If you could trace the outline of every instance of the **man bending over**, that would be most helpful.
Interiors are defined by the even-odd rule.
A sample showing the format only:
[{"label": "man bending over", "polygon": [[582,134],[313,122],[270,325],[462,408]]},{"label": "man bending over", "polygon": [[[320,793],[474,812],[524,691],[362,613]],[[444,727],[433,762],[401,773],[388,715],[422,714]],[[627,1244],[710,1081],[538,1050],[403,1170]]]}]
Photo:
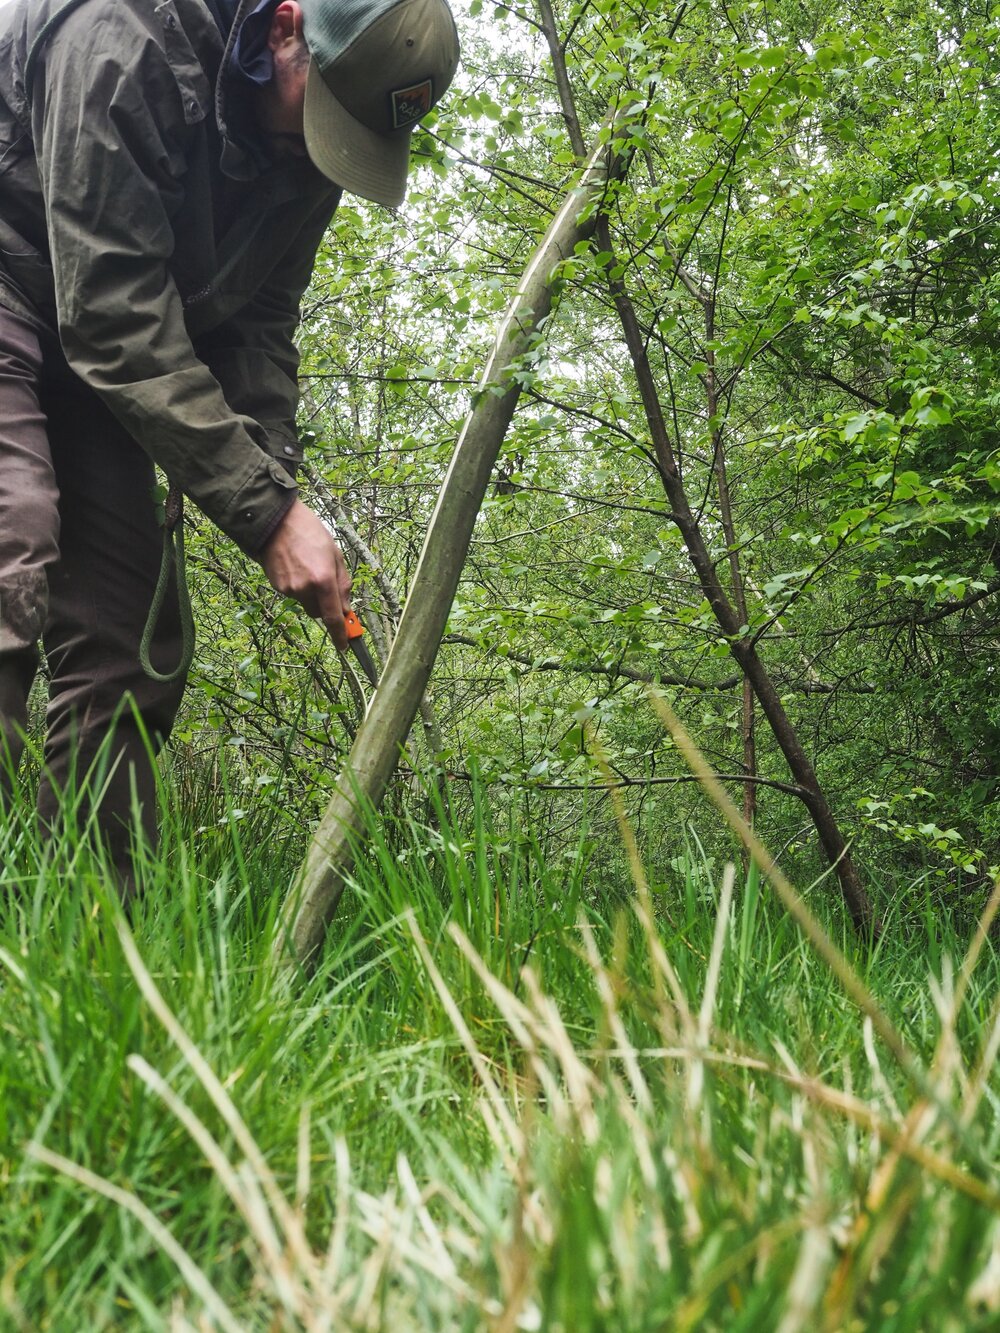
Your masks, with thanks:
[{"label": "man bending over", "polygon": [[[139,668],[139,646],[159,568],[161,538],[154,500],[154,462],[237,544],[260,563],[272,585],[324,622],[338,647],[345,647],[350,581],[340,549],[322,522],[297,496],[297,355],[292,338],[318,246],[344,189],[390,207],[404,199],[411,129],[447,89],[459,60],[455,26],[444,0],[16,0],[0,10],[0,749],[17,762],[40,639],[51,675],[39,816],[55,819],[59,790],[87,768],[114,725],[111,764],[97,819],[127,885],[134,790],[148,841],[155,841],[155,784],[142,731],[159,747],[169,734],[184,684],[156,682]],[[153,665],[175,663],[181,655],[180,616],[172,587],[152,648]]]}]

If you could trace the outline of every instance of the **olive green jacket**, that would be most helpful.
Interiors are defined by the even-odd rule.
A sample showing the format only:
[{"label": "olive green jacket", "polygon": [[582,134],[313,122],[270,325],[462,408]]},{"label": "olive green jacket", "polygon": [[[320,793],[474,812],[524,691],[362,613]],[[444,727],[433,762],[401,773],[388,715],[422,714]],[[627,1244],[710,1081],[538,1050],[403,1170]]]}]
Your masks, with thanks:
[{"label": "olive green jacket", "polygon": [[103,399],[140,445],[215,523],[250,553],[258,552],[295,496],[290,468],[299,454],[295,426],[298,357],[292,339],[316,252],[340,194],[307,160],[267,161],[255,145],[249,86],[223,75],[238,25],[257,0],[242,2],[227,46],[202,0],[18,0],[0,11],[0,300],[57,332],[70,367]]}]

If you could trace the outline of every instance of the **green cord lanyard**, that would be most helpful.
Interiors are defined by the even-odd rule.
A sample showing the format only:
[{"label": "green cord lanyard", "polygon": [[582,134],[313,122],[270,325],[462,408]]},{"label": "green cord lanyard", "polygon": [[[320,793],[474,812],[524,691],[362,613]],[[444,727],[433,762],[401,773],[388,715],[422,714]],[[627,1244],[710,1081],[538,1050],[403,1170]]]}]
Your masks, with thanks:
[{"label": "green cord lanyard", "polygon": [[[139,661],[146,675],[158,683],[171,683],[185,676],[192,662],[194,650],[194,624],[186,573],[184,544],[183,493],[171,482],[164,508],[163,535],[163,550],[159,574],[148,616],[141,638],[139,650]],[[182,649],[180,661],[174,670],[168,673],[161,673],[152,666],[150,650],[162,611],[172,568],[176,574],[176,583],[182,634]]]}]

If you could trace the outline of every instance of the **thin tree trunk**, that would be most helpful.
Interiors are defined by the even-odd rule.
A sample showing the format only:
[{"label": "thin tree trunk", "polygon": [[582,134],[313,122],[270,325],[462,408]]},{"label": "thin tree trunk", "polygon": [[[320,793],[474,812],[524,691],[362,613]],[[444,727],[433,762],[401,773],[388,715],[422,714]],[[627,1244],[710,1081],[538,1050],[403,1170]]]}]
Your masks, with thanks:
[{"label": "thin tree trunk", "polygon": [[[678,469],[638,319],[622,280],[609,276],[609,285],[622,326],[640,391],[663,484],[672,512],[671,516],[682,537],[702,589],[729,644],[732,655],[749,682],[797,784],[802,788],[802,800],[808,809],[829,862],[836,872],[842,893],[856,928],[866,932],[875,925],[871,906],[850,852],[813,768],[782,703],[779,694],[737,612],[721,584],[697,518],[691,507]],[[605,252],[614,255],[609,228],[604,231],[598,226],[599,243]]]},{"label": "thin tree trunk", "polygon": [[526,269],[504,320],[438,498],[397,634],[378,687],[352,747],[331,800],[308,849],[297,890],[290,896],[279,924],[278,952],[283,958],[288,950],[306,966],[315,958],[340,899],[368,810],[379,806],[427,686],[488,483],[522,389],[516,377],[517,363],[537,346],[538,335],[554,303],[553,277],[560,262],[572,255],[576,245],[591,238],[597,220],[593,194],[625,168],[603,144],[594,151],[574,187],[568,193]]},{"label": "thin tree trunk", "polygon": [[[596,227],[597,244],[606,258],[607,281],[636,376],[662,483],[672,510],[671,518],[680,532],[704,594],[753,695],[759,703],[810,814],[826,856],[837,875],[842,894],[856,928],[866,932],[877,928],[871,905],[850,852],[816,774],[781,701],[780,695],[747,633],[745,603],[741,615],[722,587],[695,512],[691,508],[671,441],[640,323],[622,276],[607,215],[602,212]],[[560,43],[551,0],[535,0],[548,46],[563,113],[574,151],[581,154],[583,138],[565,60],[565,52]],[[712,316],[710,295],[689,280],[684,283]],[[744,736],[752,738],[752,698],[747,705],[748,691],[744,697]],[[743,584],[737,568],[734,572],[734,594],[742,601]],[[733,535],[726,533],[731,552],[735,545]]]},{"label": "thin tree trunk", "polygon": [[[721,521],[727,544],[734,606],[741,625],[748,624],[748,607],[730,499],[723,432],[720,427],[714,434],[714,452]],[[742,688],[741,734],[744,768],[749,778],[757,777],[754,696],[750,680],[744,676]],[[744,785],[743,815],[749,827],[755,827],[757,811],[757,786],[752,780]],[[714,364],[710,364],[710,416],[714,416],[718,405],[714,393]],[[744,849],[744,871],[750,867]]]},{"label": "thin tree trunk", "polygon": [[[727,544],[730,577],[734,606],[741,625],[748,624],[748,607],[733,518],[729,491],[723,430],[719,428],[713,434],[714,461],[722,526]],[[749,679],[744,677],[742,689],[741,734],[744,770],[751,779],[757,775],[756,760],[754,697]],[[749,781],[744,787],[743,816],[749,826],[753,827],[756,820],[757,798],[756,785]],[[718,405],[714,395],[714,366],[709,364],[709,374],[713,383],[709,404],[710,416],[714,416]]]},{"label": "thin tree trunk", "polygon": [[[749,613],[729,490],[724,429],[720,424],[712,432],[713,455],[721,521],[726,542],[733,601],[741,625],[749,624]],[[745,771],[751,779],[757,777],[754,696],[749,679],[745,677],[742,690],[741,736]],[[716,285],[706,305],[706,358],[707,367],[706,384],[708,418],[716,420],[720,406],[714,349],[710,345],[715,337],[715,315]],[[751,781],[744,784],[743,805],[744,819],[751,828],[755,826],[757,810],[757,786]],[[743,849],[744,871],[749,869],[748,853]]]}]

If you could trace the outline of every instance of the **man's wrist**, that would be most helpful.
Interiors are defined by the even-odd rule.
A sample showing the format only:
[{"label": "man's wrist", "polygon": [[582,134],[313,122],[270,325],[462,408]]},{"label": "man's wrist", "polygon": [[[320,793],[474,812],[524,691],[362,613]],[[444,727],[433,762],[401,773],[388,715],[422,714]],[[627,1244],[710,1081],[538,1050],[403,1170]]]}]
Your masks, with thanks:
[{"label": "man's wrist", "polygon": [[263,531],[256,550],[248,553],[258,558],[297,501],[297,493],[293,492],[288,494],[287,498],[275,513],[272,520]]}]

